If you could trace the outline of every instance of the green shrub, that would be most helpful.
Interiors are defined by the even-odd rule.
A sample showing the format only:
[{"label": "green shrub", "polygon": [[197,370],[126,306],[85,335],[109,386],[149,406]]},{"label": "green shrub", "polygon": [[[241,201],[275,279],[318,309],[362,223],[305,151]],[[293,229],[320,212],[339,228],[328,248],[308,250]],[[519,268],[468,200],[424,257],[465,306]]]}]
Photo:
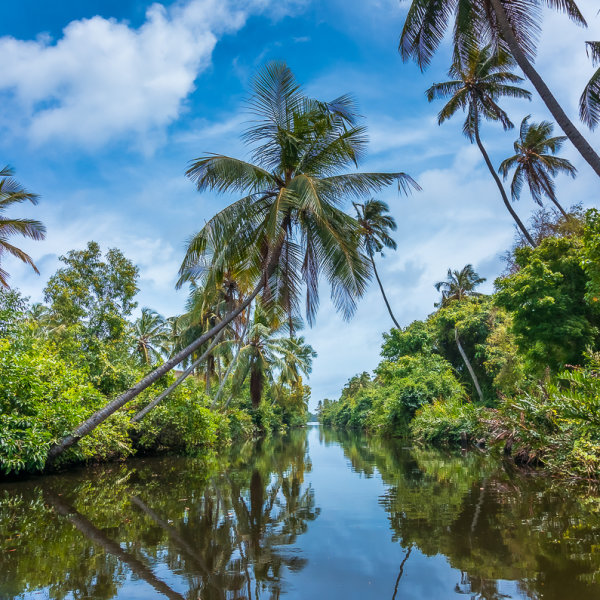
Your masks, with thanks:
[{"label": "green shrub", "polygon": [[482,437],[484,433],[484,429],[481,423],[481,416],[485,409],[464,401],[461,397],[454,397],[446,401],[436,401],[419,409],[410,425],[411,434],[419,441],[440,445],[459,445],[464,434],[467,440],[473,441]]},{"label": "green shrub", "polygon": [[457,379],[450,364],[440,356],[433,354],[416,354],[412,356],[404,356],[393,362],[384,361],[376,370],[380,384],[375,405],[375,414],[371,420],[372,424],[390,433],[406,433],[410,422],[417,410],[422,406],[439,399],[448,399],[454,397],[464,397],[464,391]]},{"label": "green shrub", "polygon": [[[43,469],[48,448],[94,412],[106,403],[106,399],[88,383],[86,372],[65,362],[47,342],[30,337],[21,331],[12,339],[0,339],[0,451],[0,469],[5,472],[19,472],[25,470]],[[133,451],[127,435],[127,421],[124,416],[119,416],[106,422],[64,455],[62,461],[104,458],[129,455]]]}]

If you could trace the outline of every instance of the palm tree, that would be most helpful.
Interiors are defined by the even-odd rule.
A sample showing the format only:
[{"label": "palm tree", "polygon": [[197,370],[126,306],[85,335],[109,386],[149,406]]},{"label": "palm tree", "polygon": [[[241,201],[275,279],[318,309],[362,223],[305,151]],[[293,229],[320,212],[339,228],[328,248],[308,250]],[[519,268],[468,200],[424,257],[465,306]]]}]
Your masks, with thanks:
[{"label": "palm tree", "polygon": [[374,253],[382,253],[383,247],[396,249],[397,245],[394,239],[390,236],[389,231],[395,231],[397,227],[395,220],[389,213],[389,208],[386,203],[375,199],[371,199],[362,204],[354,203],[357,214],[357,218],[361,231],[364,246],[371,262],[374,273],[378,283],[385,303],[392,320],[397,328],[401,328],[393,313],[387,298],[374,261]]},{"label": "palm tree", "polygon": [[[487,280],[478,275],[471,264],[468,264],[459,271],[448,269],[446,280],[437,282],[434,286],[438,292],[442,291],[442,298],[438,306],[445,306],[450,302],[455,300],[460,301],[466,298],[481,296],[482,294],[475,291],[475,288]],[[455,326],[454,331],[456,343],[459,351],[472,379],[480,400],[483,402],[483,394],[478,379],[463,347],[460,341],[458,327]]]},{"label": "palm tree", "polygon": [[141,316],[134,324],[134,333],[136,340],[136,349],[142,361],[148,365],[153,364],[159,361],[162,355],[168,354],[169,334],[168,326],[164,318],[156,312],[148,308],[143,308]]},{"label": "palm tree", "polygon": [[464,55],[457,51],[454,56],[453,62],[448,73],[454,80],[432,85],[426,92],[429,101],[450,96],[448,103],[443,107],[438,116],[439,125],[462,109],[468,113],[462,131],[471,141],[475,141],[498,188],[505,206],[530,244],[535,247],[533,239],[512,207],[502,184],[493,166],[480,137],[480,123],[481,117],[491,121],[500,122],[505,130],[511,129],[513,125],[504,110],[497,105],[499,97],[530,98],[530,93],[512,84],[520,83],[523,79],[511,72],[514,62],[510,56],[504,52],[494,53],[489,45],[482,48],[473,48]]},{"label": "palm tree", "polygon": [[577,172],[576,168],[566,159],[554,156],[560,149],[567,137],[563,136],[552,137],[553,125],[545,120],[538,124],[534,123],[528,124],[530,116],[526,116],[521,123],[519,139],[514,142],[515,155],[503,161],[498,169],[506,181],[510,170],[516,168],[511,185],[511,192],[513,200],[518,200],[522,189],[523,181],[527,183],[534,201],[542,207],[542,196],[548,197],[556,206],[565,218],[569,217],[566,212],[556,198],[555,187],[553,179],[558,173],[563,172],[575,177]]},{"label": "palm tree", "polygon": [[289,68],[284,63],[269,63],[255,77],[250,107],[254,120],[242,139],[253,148],[253,163],[219,154],[210,154],[194,160],[187,172],[199,189],[242,194],[241,198],[218,213],[190,241],[182,266],[180,284],[194,280],[199,265],[206,264],[207,251],[211,252],[207,282],[222,283],[225,269],[237,264],[252,275],[255,287],[211,328],[124,393],[95,413],[48,451],[49,460],[55,458],[216,335],[244,311],[261,292],[266,298],[278,301],[291,313],[298,310],[302,283],[306,289],[306,311],[309,322],[313,323],[318,305],[319,276],[324,275],[330,284],[333,303],[347,319],[352,316],[358,299],[365,291],[370,274],[370,264],[361,251],[359,225],[339,207],[347,199],[361,200],[396,182],[403,192],[419,186],[405,173],[344,173],[345,168],[357,165],[366,150],[366,128],[359,123],[355,104],[350,96],[342,96],[331,102],[321,102],[305,96]]},{"label": "palm tree", "polygon": [[[14,171],[6,166],[0,170],[0,261],[4,253],[11,254],[23,262],[30,265],[38,275],[38,270],[30,256],[9,242],[9,238],[17,234],[36,240],[44,240],[46,230],[44,225],[37,220],[8,218],[2,216],[5,210],[14,204],[29,200],[34,206],[38,201],[37,195],[27,191],[17,182],[12,178]],[[8,281],[9,273],[0,267],[0,287],[9,288]]]},{"label": "palm tree", "polygon": [[460,271],[456,270],[448,269],[446,279],[435,284],[435,287],[438,292],[442,291],[442,299],[439,304],[443,306],[454,300],[464,300],[465,298],[483,295],[474,289],[486,281],[486,279],[480,277],[471,264],[466,264]]},{"label": "palm tree", "polygon": [[[580,117],[592,130],[596,127],[600,121],[600,68],[598,68],[586,86],[580,100]],[[594,65],[600,65],[600,41],[592,42],[592,41],[586,42],[588,55],[591,55],[592,61]]]},{"label": "palm tree", "polygon": [[[258,304],[254,314],[253,322],[249,328],[246,345],[240,349],[237,360],[238,365],[234,373],[233,382],[234,389],[239,390],[246,378],[250,374],[250,394],[253,408],[257,409],[262,398],[265,382],[274,382],[277,373],[281,383],[293,386],[301,383],[301,374],[309,375],[312,368],[312,359],[317,355],[310,345],[306,344],[303,337],[291,338],[283,334],[289,333],[288,319],[282,320],[277,307],[270,310]],[[295,328],[300,328],[298,323]]]},{"label": "palm tree", "polygon": [[523,72],[534,86],[555,120],[582,156],[600,177],[600,158],[570,120],[532,64],[540,27],[542,7],[547,6],[563,11],[577,24],[588,26],[574,0],[412,0],[401,35],[399,50],[404,61],[413,58],[422,69],[426,68],[443,39],[450,22],[454,21],[454,43],[460,50],[468,50],[479,43],[491,43],[494,47],[509,50]]}]

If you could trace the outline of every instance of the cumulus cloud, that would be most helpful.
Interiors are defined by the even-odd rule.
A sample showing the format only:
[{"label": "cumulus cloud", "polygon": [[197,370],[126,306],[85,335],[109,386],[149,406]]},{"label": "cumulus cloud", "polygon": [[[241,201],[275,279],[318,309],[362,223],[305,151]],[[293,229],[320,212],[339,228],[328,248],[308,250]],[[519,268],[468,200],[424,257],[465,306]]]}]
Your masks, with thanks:
[{"label": "cumulus cloud", "polygon": [[[4,57],[0,89],[5,105],[5,127],[9,122],[22,133],[24,127],[34,145],[58,140],[89,148],[97,147],[113,139],[128,135],[149,136],[159,133],[180,115],[186,97],[193,91],[196,78],[210,64],[211,54],[220,36],[241,29],[250,14],[263,12],[271,3],[267,0],[251,0],[247,2],[232,0],[192,0],[166,8],[160,4],[149,6],[144,23],[136,30],[125,23],[97,16],[71,22],[65,27],[61,38],[54,42],[45,36],[33,41],[24,41],[9,37],[0,37],[0,54]],[[279,2],[277,8],[279,15],[298,2]]]}]

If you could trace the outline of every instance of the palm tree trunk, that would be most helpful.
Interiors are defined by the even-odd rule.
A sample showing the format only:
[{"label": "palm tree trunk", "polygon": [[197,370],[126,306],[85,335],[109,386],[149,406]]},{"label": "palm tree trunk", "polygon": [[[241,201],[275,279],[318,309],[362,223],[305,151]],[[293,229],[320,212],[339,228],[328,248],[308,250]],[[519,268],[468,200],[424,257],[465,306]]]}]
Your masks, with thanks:
[{"label": "palm tree trunk", "polygon": [[512,54],[522,71],[531,82],[552,115],[565,134],[582,156],[600,177],[600,157],[581,134],[568,117],[541,77],[527,58],[521,49],[508,19],[501,0],[491,0],[492,5],[502,37],[508,45]]},{"label": "palm tree trunk", "polygon": [[454,330],[456,343],[462,358],[465,363],[470,374],[477,392],[482,403],[484,399],[481,388],[478,381],[477,377],[467,356],[460,342],[457,326]]},{"label": "palm tree trunk", "polygon": [[259,369],[255,368],[251,370],[250,377],[250,395],[253,409],[258,409],[262,398],[263,389],[264,385],[264,376],[263,372]]},{"label": "palm tree trunk", "polygon": [[222,394],[226,383],[237,361],[239,354],[241,348],[249,325],[249,317],[242,331],[237,350],[235,356],[233,356],[231,361],[223,377],[219,387],[214,397],[213,401],[211,405],[211,410],[215,410],[214,409]]},{"label": "palm tree trunk", "polygon": [[378,273],[372,253],[368,253],[372,264],[373,270],[380,288],[382,295],[389,313],[397,329],[401,329],[401,328],[394,315],[391,308],[387,298],[381,281],[379,277]]},{"label": "palm tree trunk", "polygon": [[475,125],[474,129],[476,142],[482,154],[490,172],[499,190],[505,205],[507,209],[517,224],[522,233],[531,246],[535,248],[536,244],[524,225],[512,207],[501,182],[481,141],[479,133],[478,115],[474,118]]},{"label": "palm tree trunk", "polygon": [[191,546],[177,530],[176,528],[171,525],[157,514],[154,510],[149,507],[137,496],[130,496],[131,502],[141,510],[161,528],[169,537],[173,541],[175,545],[183,551],[191,561],[196,566],[204,573],[205,581],[219,592],[218,597],[223,597],[225,591],[215,580],[215,574],[218,578],[219,573],[214,573],[200,554],[199,556],[198,550]]},{"label": "palm tree trunk", "polygon": [[58,514],[65,517],[87,538],[93,543],[103,548],[106,553],[113,555],[129,567],[134,574],[154,588],[158,593],[167,597],[171,600],[185,600],[183,596],[172,589],[164,582],[156,577],[151,568],[121,548],[118,543],[108,538],[105,533],[93,525],[90,521],[61,499],[58,495],[46,490],[44,496],[46,500]]},{"label": "palm tree trunk", "polygon": [[227,315],[207,332],[146,376],[131,388],[97,411],[81,424],[70,434],[51,446],[48,452],[47,460],[52,461],[80,439],[92,431],[115,412],[157,381],[169,371],[222,330],[249,306],[259,293],[265,288],[279,261],[285,238],[287,223],[290,217],[286,216],[283,221],[280,236],[275,247],[271,248],[267,254],[261,279],[253,291],[243,303]]},{"label": "palm tree trunk", "polygon": [[206,351],[183,372],[178,379],[153,400],[130,419],[130,423],[138,422],[183,382],[194,370],[212,351],[216,345],[217,345],[225,330],[224,328],[214,339],[213,341]]},{"label": "palm tree trunk", "polygon": [[557,199],[551,198],[551,200],[555,205],[558,209],[564,218],[567,219],[569,218],[569,215],[558,201]]},{"label": "palm tree trunk", "polygon": [[83,437],[88,434],[120,408],[136,397],[196,350],[222,330],[242,312],[249,305],[265,286],[266,276],[255,288],[250,296],[236,309],[230,313],[221,321],[200,337],[138,382],[131,388],[110,402],[92,415],[75,429],[72,433],[66,436],[59,442],[50,447],[48,454],[48,461],[53,460]]},{"label": "palm tree trunk", "polygon": [[399,584],[404,572],[404,568],[407,561],[412,551],[413,547],[412,545],[408,548],[407,552],[400,565],[399,572],[397,577],[393,595],[391,600],[395,600],[397,595]]}]

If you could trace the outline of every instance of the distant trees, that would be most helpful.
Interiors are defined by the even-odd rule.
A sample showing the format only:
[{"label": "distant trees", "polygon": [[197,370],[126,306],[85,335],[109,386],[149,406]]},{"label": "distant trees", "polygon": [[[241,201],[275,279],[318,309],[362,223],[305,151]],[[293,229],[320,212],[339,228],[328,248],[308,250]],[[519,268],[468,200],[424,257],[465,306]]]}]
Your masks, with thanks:
[{"label": "distant trees", "polygon": [[463,134],[472,142],[476,142],[491,175],[497,186],[505,206],[523,234],[533,247],[535,244],[530,234],[512,207],[507,195],[481,139],[480,132],[481,118],[500,123],[505,130],[513,128],[513,124],[506,113],[498,104],[498,100],[503,97],[522,98],[529,99],[531,93],[517,86],[523,79],[511,72],[515,61],[505,52],[494,52],[491,46],[480,47],[475,46],[464,52],[456,51],[448,74],[455,79],[449,81],[432,85],[426,92],[429,102],[439,98],[451,98],[438,114],[438,122],[441,124],[461,110],[467,114],[463,127]]},{"label": "distant trees", "polygon": [[456,270],[448,269],[447,276],[445,280],[437,282],[434,286],[438,292],[442,292],[442,298],[439,305],[444,305],[453,300],[462,300],[470,296],[481,296],[481,293],[475,291],[475,288],[487,280],[479,276],[475,271],[471,264],[466,264],[460,271]]},{"label": "distant trees", "polygon": [[[438,292],[442,290],[442,299],[439,305],[443,306],[454,300],[460,301],[469,297],[478,296],[482,295],[474,289],[486,280],[482,278],[475,272],[472,265],[468,264],[459,271],[448,269],[447,280],[436,283],[435,287]],[[454,335],[456,343],[462,358],[468,370],[481,401],[483,401],[483,393],[477,377],[469,359],[461,343],[459,335],[458,326],[454,326]]]},{"label": "distant trees", "polygon": [[514,2],[506,0],[469,0],[459,3],[454,0],[411,0],[400,39],[399,50],[404,60],[414,59],[422,69],[426,68],[444,38],[447,28],[452,25],[455,53],[468,52],[480,43],[490,43],[495,54],[501,50],[508,51],[536,89],[553,117],[581,155],[600,177],[600,157],[575,127],[532,64],[536,49],[542,7],[547,6],[562,11],[578,25],[588,26],[574,0],[566,0],[547,2],[543,0],[532,0],[525,2]]},{"label": "distant trees", "polygon": [[123,336],[126,328],[126,320],[138,304],[134,299],[138,291],[137,282],[139,275],[139,269],[117,249],[109,249],[104,257],[98,243],[91,241],[84,250],[73,250],[58,258],[65,266],[59,269],[49,280],[44,290],[44,298],[49,307],[52,320],[58,325],[68,326],[81,325],[88,339],[109,340],[117,340]]},{"label": "distant trees", "polygon": [[136,348],[142,362],[149,365],[157,362],[163,356],[168,355],[170,348],[170,338],[168,325],[165,319],[155,311],[146,307],[142,309],[142,314],[136,321],[134,325],[134,334],[136,338],[137,348]]}]

